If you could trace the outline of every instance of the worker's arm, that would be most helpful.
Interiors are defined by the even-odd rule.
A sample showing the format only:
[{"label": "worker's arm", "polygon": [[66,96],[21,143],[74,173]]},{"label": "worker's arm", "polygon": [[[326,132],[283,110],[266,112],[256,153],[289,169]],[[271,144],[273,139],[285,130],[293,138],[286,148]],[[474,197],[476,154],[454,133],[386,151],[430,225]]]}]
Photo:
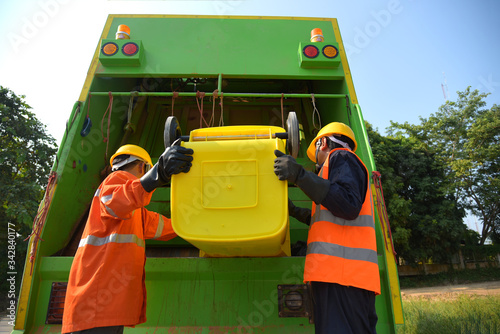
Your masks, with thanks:
[{"label": "worker's arm", "polygon": [[335,216],[348,220],[352,220],[356,218],[361,210],[366,193],[367,187],[367,176],[364,168],[354,154],[347,151],[342,150],[333,152],[330,156],[329,169],[329,178],[330,186],[325,198],[320,203],[325,207]]},{"label": "worker's arm", "polygon": [[171,220],[164,216],[157,213],[142,209],[143,220],[144,226],[144,239],[152,239],[166,241],[173,239],[177,236],[172,227]]},{"label": "worker's arm", "polygon": [[354,154],[347,151],[341,150],[336,151],[329,155],[330,159],[329,164],[329,179],[327,180],[311,172],[305,170],[301,165],[296,162],[294,158],[279,151],[275,151],[276,156],[274,168],[275,174],[282,180],[287,180],[299,186],[306,195],[317,204],[323,205],[336,216],[349,220],[355,219],[359,215],[366,192],[367,180],[365,169]]},{"label": "worker's arm", "polygon": [[100,212],[102,217],[107,217],[122,220],[126,220],[131,218],[134,211],[149,204],[152,194],[144,189],[139,179],[127,172],[123,171],[116,171],[109,175],[98,190],[98,194],[100,202],[101,208]]},{"label": "worker's arm", "polygon": [[295,184],[312,200],[317,204],[320,204],[325,197],[329,189],[330,184],[328,180],[324,179],[313,173],[304,169],[292,156],[285,154],[278,150],[273,151],[277,157],[274,161],[274,171],[278,178],[283,181],[286,180]]},{"label": "worker's arm", "polygon": [[311,215],[311,210],[306,208],[298,207],[297,208],[289,198],[288,202],[288,206],[289,216],[290,216],[307,225],[310,225]]}]

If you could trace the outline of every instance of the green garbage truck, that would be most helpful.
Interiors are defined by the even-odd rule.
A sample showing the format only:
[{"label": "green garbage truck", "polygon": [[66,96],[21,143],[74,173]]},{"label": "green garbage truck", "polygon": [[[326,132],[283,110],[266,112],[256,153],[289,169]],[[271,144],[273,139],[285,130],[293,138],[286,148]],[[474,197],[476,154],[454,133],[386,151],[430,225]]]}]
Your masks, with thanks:
[{"label": "green garbage truck", "polygon": [[341,37],[337,20],[329,18],[141,15],[109,15],[100,37],[79,98],[72,107],[68,106],[68,121],[33,228],[20,291],[13,333],[60,333],[69,271],[85,225],[94,193],[110,169],[110,156],[125,143],[138,145],[149,151],[154,164],[167,146],[177,139],[195,151],[190,173],[173,176],[171,184],[155,191],[147,208],[171,218],[177,237],[169,241],[146,240],[147,321],[133,328],[124,328],[128,333],[314,333],[314,321],[310,290],[303,282],[304,262],[303,246],[307,240],[308,227],[287,215],[288,198],[297,206],[311,208],[311,202],[297,186],[277,180],[272,167],[275,147],[292,155],[309,171],[316,167],[307,157],[306,148],[322,126],[335,121],[346,123],[354,130],[358,145],[357,154],[369,170],[376,228],[381,294],[376,297],[379,333],[395,333],[404,320],[394,250],[380,184]]}]

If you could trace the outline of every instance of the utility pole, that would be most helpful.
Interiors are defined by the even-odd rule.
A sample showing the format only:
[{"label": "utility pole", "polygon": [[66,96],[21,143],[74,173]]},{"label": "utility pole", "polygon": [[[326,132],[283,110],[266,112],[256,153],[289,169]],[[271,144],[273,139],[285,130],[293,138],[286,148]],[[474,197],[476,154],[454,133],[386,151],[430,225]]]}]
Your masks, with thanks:
[{"label": "utility pole", "polygon": [[445,73],[443,70],[442,75],[443,73],[444,84],[442,83],[441,85],[445,101],[447,101],[449,96],[447,83]]}]

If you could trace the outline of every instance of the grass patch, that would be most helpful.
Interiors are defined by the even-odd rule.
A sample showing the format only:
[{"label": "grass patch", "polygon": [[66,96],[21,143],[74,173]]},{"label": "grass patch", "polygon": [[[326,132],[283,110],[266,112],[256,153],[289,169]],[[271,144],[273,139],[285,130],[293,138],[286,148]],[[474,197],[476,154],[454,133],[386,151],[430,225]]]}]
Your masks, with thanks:
[{"label": "grass patch", "polygon": [[459,294],[451,296],[443,295],[436,297],[412,297],[403,299],[403,307],[405,315],[405,325],[398,328],[397,334],[431,334],[454,333],[469,333],[473,334],[500,333],[500,296],[483,296]]},{"label": "grass patch", "polygon": [[464,284],[478,282],[496,281],[500,279],[500,268],[481,268],[479,269],[469,269],[457,271],[451,271],[437,274],[417,276],[401,277],[399,279],[401,289],[402,288],[414,288],[456,284]]}]

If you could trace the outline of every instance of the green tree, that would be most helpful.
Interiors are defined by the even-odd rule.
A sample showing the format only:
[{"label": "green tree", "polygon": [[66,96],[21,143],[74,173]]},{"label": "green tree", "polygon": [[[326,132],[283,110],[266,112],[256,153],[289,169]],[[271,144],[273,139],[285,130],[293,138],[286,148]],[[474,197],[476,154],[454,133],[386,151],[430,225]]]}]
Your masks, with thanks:
[{"label": "green tree", "polygon": [[[30,110],[30,106],[26,104],[24,96],[18,96],[8,89],[0,86],[0,194],[2,194],[2,204],[0,208],[0,239],[1,243],[0,254],[1,258],[0,269],[1,273],[17,272],[17,287],[20,283],[26,254],[27,244],[24,240],[30,233],[33,220],[37,212],[38,206],[43,197],[44,191],[51,168],[52,160],[56,152],[55,138],[46,133],[46,128],[35,116]],[[5,290],[10,288],[4,279],[0,284],[1,295],[6,296]],[[15,244],[15,257],[12,251]],[[20,290],[16,289],[16,294]],[[14,267],[10,266],[15,263]]]},{"label": "green tree", "polygon": [[449,256],[459,250],[460,239],[466,228],[462,221],[464,213],[458,206],[455,198],[447,192],[448,186],[447,181],[444,176],[446,166],[438,159],[434,153],[418,148],[413,141],[403,137],[383,137],[367,123],[367,130],[377,168],[381,172],[384,195],[396,251],[400,257],[411,263],[431,260],[438,261],[447,261]]},{"label": "green tree", "polygon": [[483,225],[480,242],[481,246],[498,226],[500,210],[500,108],[496,105],[489,109],[485,108],[487,94],[480,93],[476,90],[472,91],[469,86],[464,92],[457,92],[458,96],[457,101],[448,101],[440,107],[438,113],[432,114],[428,119],[420,118],[421,124],[417,125],[392,123],[389,133],[404,135],[415,142],[421,149],[435,152],[447,167],[446,176],[450,181],[450,187],[459,199],[464,207],[480,218]]}]

